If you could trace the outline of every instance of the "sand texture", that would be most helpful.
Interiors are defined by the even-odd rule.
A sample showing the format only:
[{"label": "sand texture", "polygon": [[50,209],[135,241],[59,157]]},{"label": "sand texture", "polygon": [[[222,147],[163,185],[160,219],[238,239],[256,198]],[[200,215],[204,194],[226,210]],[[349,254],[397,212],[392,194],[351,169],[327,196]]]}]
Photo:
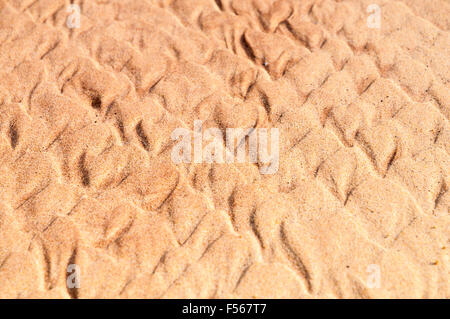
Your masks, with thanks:
[{"label": "sand texture", "polygon": [[[0,0],[0,298],[450,298],[450,191],[450,32],[450,2],[446,0],[41,0]],[[202,121],[204,128],[279,128],[279,167],[275,174],[260,174],[261,163],[174,163],[170,154],[175,143],[170,136],[176,128],[194,129],[194,121]],[[368,7],[375,2],[381,9],[381,28],[368,27]],[[67,26],[70,4],[78,5],[81,12],[79,29]],[[67,286],[70,264],[79,267],[79,288]]]}]

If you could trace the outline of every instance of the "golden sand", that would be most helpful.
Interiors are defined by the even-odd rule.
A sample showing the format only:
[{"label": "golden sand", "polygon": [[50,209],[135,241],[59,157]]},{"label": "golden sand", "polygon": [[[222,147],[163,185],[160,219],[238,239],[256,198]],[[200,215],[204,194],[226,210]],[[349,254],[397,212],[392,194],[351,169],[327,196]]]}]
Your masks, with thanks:
[{"label": "golden sand", "polygon": [[[0,298],[424,298],[449,298],[450,196],[450,88],[450,2],[445,0],[153,0],[0,0]],[[204,128],[279,128],[279,169],[273,174],[260,174],[260,163],[173,163],[171,133],[177,128],[192,130],[195,120],[201,120]],[[79,28],[69,25],[75,11],[67,10],[72,1],[81,11]],[[78,288],[70,287],[71,265],[77,265]],[[372,27],[375,20],[373,3],[380,7],[380,28]]]}]

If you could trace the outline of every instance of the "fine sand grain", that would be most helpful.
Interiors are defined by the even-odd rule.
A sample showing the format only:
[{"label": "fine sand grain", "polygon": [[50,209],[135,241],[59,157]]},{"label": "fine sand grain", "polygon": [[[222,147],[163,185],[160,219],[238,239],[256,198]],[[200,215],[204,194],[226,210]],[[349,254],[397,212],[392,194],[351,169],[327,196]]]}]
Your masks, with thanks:
[{"label": "fine sand grain", "polygon": [[[450,1],[441,0],[0,0],[0,298],[450,298],[450,191],[450,32]],[[195,121],[202,121],[204,128],[279,129],[279,166],[274,174],[261,174],[262,163],[174,163],[172,132],[179,127],[193,131]]]}]

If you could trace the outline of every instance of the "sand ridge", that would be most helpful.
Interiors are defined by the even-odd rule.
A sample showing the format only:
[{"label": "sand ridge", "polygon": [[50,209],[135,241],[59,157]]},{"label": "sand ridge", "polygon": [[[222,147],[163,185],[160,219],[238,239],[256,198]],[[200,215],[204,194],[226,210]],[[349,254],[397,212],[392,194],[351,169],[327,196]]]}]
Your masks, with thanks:
[{"label": "sand ridge", "polygon": [[[450,136],[449,117],[450,5],[448,1],[392,0],[196,0],[91,0],[0,0],[0,298],[449,298],[450,196]],[[193,129],[196,120],[202,121],[203,128],[279,129],[279,168],[275,174],[260,174],[261,163],[173,163],[171,133],[178,128]],[[69,5],[79,5],[81,15],[79,28],[68,28]],[[368,27],[369,5],[380,6],[381,28]],[[79,266],[79,288],[68,287],[68,265]]]}]

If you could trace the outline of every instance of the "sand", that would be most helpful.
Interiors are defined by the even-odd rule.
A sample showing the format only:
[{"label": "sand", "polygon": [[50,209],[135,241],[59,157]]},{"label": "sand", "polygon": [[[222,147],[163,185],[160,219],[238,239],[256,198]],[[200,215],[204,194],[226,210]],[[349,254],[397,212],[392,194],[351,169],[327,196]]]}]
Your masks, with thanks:
[{"label": "sand", "polygon": [[[301,0],[110,0],[0,0],[0,298],[449,298],[450,202],[450,94],[450,2],[443,0]],[[192,132],[195,121],[202,121],[203,128],[279,129],[279,166],[274,174],[261,174],[261,161],[237,163],[173,163],[171,132],[180,127]],[[79,29],[75,15],[71,3],[80,9]]]}]

